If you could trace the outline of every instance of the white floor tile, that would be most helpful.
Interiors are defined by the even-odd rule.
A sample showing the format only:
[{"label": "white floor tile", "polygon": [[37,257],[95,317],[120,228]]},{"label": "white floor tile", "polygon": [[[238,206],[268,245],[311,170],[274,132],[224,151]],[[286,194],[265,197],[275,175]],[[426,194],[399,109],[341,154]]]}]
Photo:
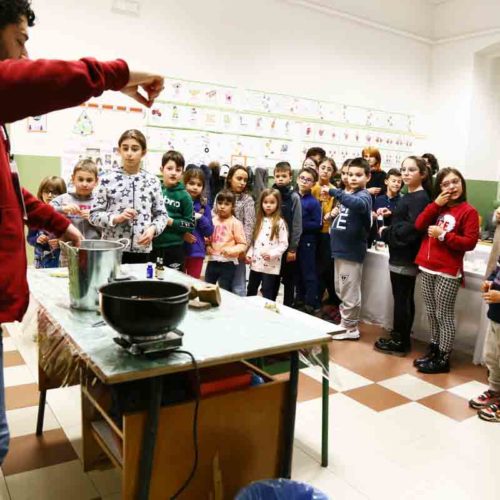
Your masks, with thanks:
[{"label": "white floor tile", "polygon": [[28,384],[35,383],[36,379],[33,375],[29,368],[25,365],[18,365],[20,366],[15,366],[4,368],[4,375],[5,387],[10,387],[24,384]]},{"label": "white floor tile", "polygon": [[102,471],[98,470],[89,472],[88,475],[101,496],[105,497],[105,496],[113,494],[117,494],[121,493],[121,486],[122,478],[121,474],[118,470],[114,469]]},{"label": "white floor tile", "polygon": [[[330,375],[329,386],[338,391],[345,391],[368,385],[373,383],[372,381],[353,372],[337,364],[330,362]],[[322,372],[320,367],[313,367],[302,370],[303,373],[315,379],[320,382],[322,381]]]},{"label": "white floor tile", "polygon": [[10,500],[10,496],[8,491],[6,482],[2,472],[0,468],[0,500]]},{"label": "white floor tile", "polygon": [[[11,438],[14,437],[35,433],[38,410],[38,406],[34,407],[30,407],[7,411],[7,416]],[[43,429],[46,430],[56,429],[60,427],[60,425],[49,406],[46,404],[44,419],[44,425]]]},{"label": "white floor tile", "polygon": [[382,381],[377,383],[380,385],[407,398],[415,401],[443,391],[443,389],[433,384],[429,383],[409,374],[405,374]]},{"label": "white floor tile", "polygon": [[92,482],[83,471],[80,461],[77,460],[53,466],[35,470],[6,477],[7,483],[12,500],[86,500],[95,499],[99,495]]},{"label": "white floor tile", "polygon": [[8,338],[3,338],[3,348],[4,352],[13,351],[17,350],[17,347],[15,342],[12,337],[6,337]]},{"label": "white floor tile", "polygon": [[71,427],[77,425],[81,425],[81,401],[80,386],[73,386],[71,387],[61,388],[47,391],[47,401],[56,416],[62,427]]},{"label": "white floor tile", "polygon": [[63,427],[63,430],[78,456],[79,456],[80,460],[83,460],[83,453],[82,434],[82,430],[81,423],[77,425],[68,427]]},{"label": "white floor tile", "polygon": [[462,384],[447,390],[454,394],[467,400],[471,399],[479,395],[488,389],[488,385],[476,381],[472,381]]}]

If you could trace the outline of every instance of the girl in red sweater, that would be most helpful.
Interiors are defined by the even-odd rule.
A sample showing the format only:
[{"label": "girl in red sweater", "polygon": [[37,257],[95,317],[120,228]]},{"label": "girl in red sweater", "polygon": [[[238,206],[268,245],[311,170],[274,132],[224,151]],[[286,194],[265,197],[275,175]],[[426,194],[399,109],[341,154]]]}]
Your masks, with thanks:
[{"label": "girl in red sweater", "polygon": [[435,184],[436,196],[434,202],[429,204],[416,220],[415,225],[417,230],[426,232],[415,262],[421,271],[422,292],[431,331],[431,343],[428,351],[424,357],[415,360],[414,364],[421,373],[443,373],[449,371],[449,357],[452,350],[455,335],[454,308],[457,294],[464,275],[463,262],[465,252],[475,249],[479,236],[479,219],[477,210],[466,202],[466,185],[462,174],[455,168],[443,168],[436,177]]}]

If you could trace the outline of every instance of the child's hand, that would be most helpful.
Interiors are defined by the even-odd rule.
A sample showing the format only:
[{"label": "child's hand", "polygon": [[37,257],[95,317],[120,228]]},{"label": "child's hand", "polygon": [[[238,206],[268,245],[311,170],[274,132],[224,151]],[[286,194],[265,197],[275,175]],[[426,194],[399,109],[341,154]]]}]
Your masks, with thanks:
[{"label": "child's hand", "polygon": [[500,291],[498,290],[491,290],[490,288],[490,290],[482,294],[482,296],[486,303],[490,304],[495,303],[500,303]]},{"label": "child's hand", "polygon": [[376,196],[381,192],[381,188],[379,187],[372,187],[367,189],[370,194],[374,196]]},{"label": "child's hand", "polygon": [[288,251],[286,255],[286,262],[292,262],[296,261],[296,252],[292,251]]},{"label": "child's hand", "polygon": [[450,198],[450,193],[449,193],[445,191],[441,191],[441,192],[434,201],[435,201],[436,204],[442,207],[446,205],[448,202]]},{"label": "child's hand", "polygon": [[138,238],[136,241],[137,244],[143,246],[148,246],[152,241],[155,235],[155,226],[151,226],[145,230]]},{"label": "child's hand", "polygon": [[320,195],[323,197],[327,197],[329,194],[329,187],[326,185],[325,185],[321,187]]},{"label": "child's hand", "polygon": [[334,217],[335,218],[339,215],[340,211],[338,207],[334,207],[331,211],[330,214],[333,220]]},{"label": "child's hand", "polygon": [[126,221],[132,220],[137,216],[137,212],[136,210],[131,208],[127,208],[120,214],[114,217],[114,223],[116,224],[120,224]]},{"label": "child's hand", "polygon": [[167,221],[167,225],[168,227],[172,226],[173,222],[174,222],[172,218],[168,217]]},{"label": "child's hand", "polygon": [[331,211],[330,213],[326,213],[323,218],[325,222],[328,222],[333,219],[332,218]]},{"label": "child's hand", "polygon": [[57,239],[49,239],[48,242],[49,246],[51,249],[52,250],[58,249],[59,247],[59,240]]},{"label": "child's hand", "polygon": [[252,259],[251,256],[246,256],[245,261],[246,264],[250,264],[252,263]]},{"label": "child's hand", "polygon": [[387,217],[391,215],[393,213],[386,207],[381,207],[383,208],[379,208],[376,213],[377,213],[377,216],[380,215],[384,216],[382,217]]},{"label": "child's hand", "polygon": [[80,215],[83,219],[87,220],[89,219],[90,211],[89,209],[84,209],[86,210],[80,210]]},{"label": "child's hand", "polygon": [[229,253],[231,253],[227,250],[229,249],[224,248],[220,251],[220,255],[224,257],[229,257]]},{"label": "child's hand", "polygon": [[184,233],[183,240],[189,244],[194,244],[196,241],[196,236],[191,233]]},{"label": "child's hand", "polygon": [[67,204],[62,207],[62,211],[66,214],[73,215],[80,215],[81,212],[79,206],[75,204]]},{"label": "child's hand", "polygon": [[488,281],[486,280],[481,283],[480,290],[482,292],[486,292],[490,290],[492,283],[492,281]]},{"label": "child's hand", "polygon": [[264,260],[266,261],[270,261],[271,260],[271,256],[268,252],[264,252],[261,254]]},{"label": "child's hand", "polygon": [[41,245],[46,244],[49,242],[49,239],[47,235],[43,234],[42,234],[37,238],[36,242]]},{"label": "child's hand", "polygon": [[445,232],[444,229],[439,226],[435,225],[432,225],[428,227],[428,236],[433,238],[437,238],[442,234]]}]

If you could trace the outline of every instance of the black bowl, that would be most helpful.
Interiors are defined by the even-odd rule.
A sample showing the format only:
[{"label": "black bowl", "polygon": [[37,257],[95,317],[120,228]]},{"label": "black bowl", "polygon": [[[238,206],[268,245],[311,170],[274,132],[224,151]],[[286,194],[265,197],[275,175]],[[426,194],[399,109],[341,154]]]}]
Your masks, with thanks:
[{"label": "black bowl", "polygon": [[99,291],[102,316],[109,325],[120,333],[132,337],[148,337],[162,334],[168,332],[177,327],[184,317],[187,311],[189,290],[186,286],[176,283],[160,281],[130,281],[116,282],[102,286]]}]

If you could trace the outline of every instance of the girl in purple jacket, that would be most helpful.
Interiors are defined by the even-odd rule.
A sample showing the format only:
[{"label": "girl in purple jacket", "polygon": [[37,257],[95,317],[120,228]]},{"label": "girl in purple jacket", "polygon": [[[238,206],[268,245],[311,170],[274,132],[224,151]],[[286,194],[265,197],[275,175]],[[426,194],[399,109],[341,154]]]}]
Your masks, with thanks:
[{"label": "girl in purple jacket", "polygon": [[184,184],[187,191],[192,196],[195,220],[195,230],[191,233],[185,233],[184,237],[185,255],[185,269],[187,274],[195,278],[199,279],[200,277],[206,252],[205,242],[205,238],[211,236],[214,230],[212,220],[211,211],[207,201],[202,195],[205,185],[205,177],[203,171],[198,168],[193,168],[186,171],[184,175]]}]

